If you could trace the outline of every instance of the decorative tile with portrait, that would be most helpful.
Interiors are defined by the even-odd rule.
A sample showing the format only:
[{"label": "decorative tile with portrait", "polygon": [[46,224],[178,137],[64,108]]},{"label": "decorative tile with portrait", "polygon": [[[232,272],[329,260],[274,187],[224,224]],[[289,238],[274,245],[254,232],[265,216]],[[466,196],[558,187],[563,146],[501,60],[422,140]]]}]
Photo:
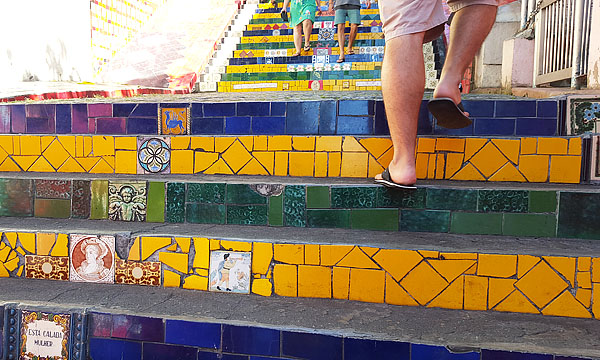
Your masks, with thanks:
[{"label": "decorative tile with portrait", "polygon": [[144,181],[109,181],[109,219],[117,221],[128,221],[143,222],[146,220],[147,200],[147,183]]},{"label": "decorative tile with portrait", "polygon": [[111,236],[79,235],[70,235],[70,281],[77,282],[114,283],[115,253],[115,238]]},{"label": "decorative tile with portrait", "polygon": [[170,146],[170,138],[158,137],[141,137],[137,139],[138,143],[138,153],[137,174],[152,174],[161,173],[166,174],[170,173],[170,157],[171,153]]},{"label": "decorative tile with portrait", "polygon": [[20,353],[19,359],[24,360],[51,359],[54,360],[65,360],[69,359],[71,320],[71,314],[58,314],[23,310],[21,313],[21,327],[20,332],[21,336]]},{"label": "decorative tile with portrait", "polygon": [[251,252],[218,251],[212,251],[210,255],[209,291],[242,293],[247,294],[250,292],[251,271]]},{"label": "decorative tile with portrait", "polygon": [[160,117],[159,122],[160,134],[165,135],[181,135],[190,133],[190,111],[189,107],[169,107],[161,106],[160,111]]}]

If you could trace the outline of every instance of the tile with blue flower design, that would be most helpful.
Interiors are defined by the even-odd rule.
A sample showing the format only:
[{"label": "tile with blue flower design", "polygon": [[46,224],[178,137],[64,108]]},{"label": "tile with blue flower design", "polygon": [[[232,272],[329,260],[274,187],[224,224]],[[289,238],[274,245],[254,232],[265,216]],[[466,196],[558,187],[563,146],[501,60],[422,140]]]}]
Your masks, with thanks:
[{"label": "tile with blue flower design", "polygon": [[159,123],[160,127],[160,134],[165,135],[175,135],[190,134],[190,114],[189,107],[167,107],[161,106]]},{"label": "tile with blue flower design", "polygon": [[170,142],[170,138],[166,137],[141,137],[137,139],[138,143],[138,155],[137,174],[155,174],[159,173],[166,174],[170,174],[170,163],[171,157]]},{"label": "tile with blue flower design", "polygon": [[251,264],[251,252],[212,251],[210,255],[210,271],[209,276],[210,282],[209,287],[209,291],[242,293],[247,294],[250,292]]},{"label": "tile with blue flower design", "polygon": [[568,111],[567,122],[567,135],[579,135],[587,132],[591,132],[595,133],[600,132],[600,96],[596,95],[582,95],[578,96],[571,96],[567,98],[567,107]]}]

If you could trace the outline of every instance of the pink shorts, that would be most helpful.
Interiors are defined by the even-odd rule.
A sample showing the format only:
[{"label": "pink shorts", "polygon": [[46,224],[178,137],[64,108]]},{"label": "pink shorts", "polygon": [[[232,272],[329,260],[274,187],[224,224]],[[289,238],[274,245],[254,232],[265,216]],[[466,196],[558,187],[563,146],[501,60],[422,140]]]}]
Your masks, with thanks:
[{"label": "pink shorts", "polygon": [[[383,30],[386,40],[403,35],[428,31],[442,24],[447,20],[442,6],[442,0],[379,0],[379,9],[380,15],[383,25]],[[489,5],[498,6],[498,0],[448,0],[447,3],[451,12],[455,12],[469,5]]]}]

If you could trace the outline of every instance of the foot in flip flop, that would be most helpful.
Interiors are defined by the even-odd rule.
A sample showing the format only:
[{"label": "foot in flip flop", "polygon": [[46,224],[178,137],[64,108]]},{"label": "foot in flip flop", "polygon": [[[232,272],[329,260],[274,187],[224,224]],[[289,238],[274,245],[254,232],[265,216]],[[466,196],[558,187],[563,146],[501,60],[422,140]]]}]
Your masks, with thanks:
[{"label": "foot in flip flop", "polygon": [[307,52],[311,50],[311,49],[310,45],[305,45],[304,47],[304,51],[305,51]]},{"label": "foot in flip flop", "polygon": [[406,185],[397,183],[392,180],[390,175],[389,168],[386,168],[381,174],[381,179],[375,178],[374,181],[375,183],[383,185],[390,188],[405,189],[417,189],[417,188],[414,184]]},{"label": "foot in flip flop", "polygon": [[347,49],[347,54],[350,55],[354,55],[355,53],[353,49],[349,49],[348,51]]},{"label": "foot in flip flop", "polygon": [[427,106],[432,115],[436,118],[438,125],[450,129],[457,129],[469,126],[472,122],[471,120],[465,112],[464,108],[460,102],[457,105],[452,99],[445,97],[438,98],[435,98],[429,101]]},{"label": "foot in flip flop", "polygon": [[339,59],[335,62],[339,63],[343,63],[345,60],[345,58],[341,57],[343,58],[337,58]]}]

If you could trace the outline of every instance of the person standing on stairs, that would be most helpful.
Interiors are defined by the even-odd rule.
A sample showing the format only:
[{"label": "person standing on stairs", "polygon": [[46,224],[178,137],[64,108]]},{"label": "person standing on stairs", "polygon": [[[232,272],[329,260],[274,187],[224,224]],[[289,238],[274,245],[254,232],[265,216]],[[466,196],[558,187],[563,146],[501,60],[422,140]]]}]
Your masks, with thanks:
[{"label": "person standing on stairs", "polygon": [[[293,57],[301,55],[302,49],[306,52],[310,51],[310,37],[312,33],[313,24],[315,20],[315,17],[320,15],[320,0],[285,0],[284,1],[281,13],[285,13],[290,2],[291,1],[290,17],[289,18],[290,24],[293,28],[293,35],[295,48],[296,52],[292,55]],[[302,33],[304,30],[304,49],[301,48],[302,42]]]},{"label": "person standing on stairs", "polygon": [[[446,20],[440,0],[379,0],[379,7],[386,44],[381,74],[383,98],[391,137],[394,148],[393,157],[387,169],[375,177],[375,182],[390,187],[415,189],[416,177],[415,152],[419,109],[423,98],[425,85],[424,57],[422,48],[423,44],[436,39],[443,31]],[[494,24],[498,5],[497,0],[448,0],[447,4],[453,13],[448,50],[440,79],[428,107],[437,120],[438,125],[450,128],[458,128],[467,126],[471,123],[466,112],[462,110],[459,84],[465,71],[480,48]]]},{"label": "person standing on stairs", "polygon": [[[335,16],[334,23],[337,28],[338,41],[339,47],[339,55],[337,63],[341,63],[345,61],[344,45],[345,43],[345,28],[346,18],[348,18],[350,29],[349,39],[347,49],[347,54],[350,55],[354,54],[353,45],[358,31],[358,27],[361,23],[360,11],[361,7],[360,0],[329,0],[329,4],[328,11],[331,11],[335,9]],[[366,8],[369,9],[371,5],[370,0],[366,0]]]}]

